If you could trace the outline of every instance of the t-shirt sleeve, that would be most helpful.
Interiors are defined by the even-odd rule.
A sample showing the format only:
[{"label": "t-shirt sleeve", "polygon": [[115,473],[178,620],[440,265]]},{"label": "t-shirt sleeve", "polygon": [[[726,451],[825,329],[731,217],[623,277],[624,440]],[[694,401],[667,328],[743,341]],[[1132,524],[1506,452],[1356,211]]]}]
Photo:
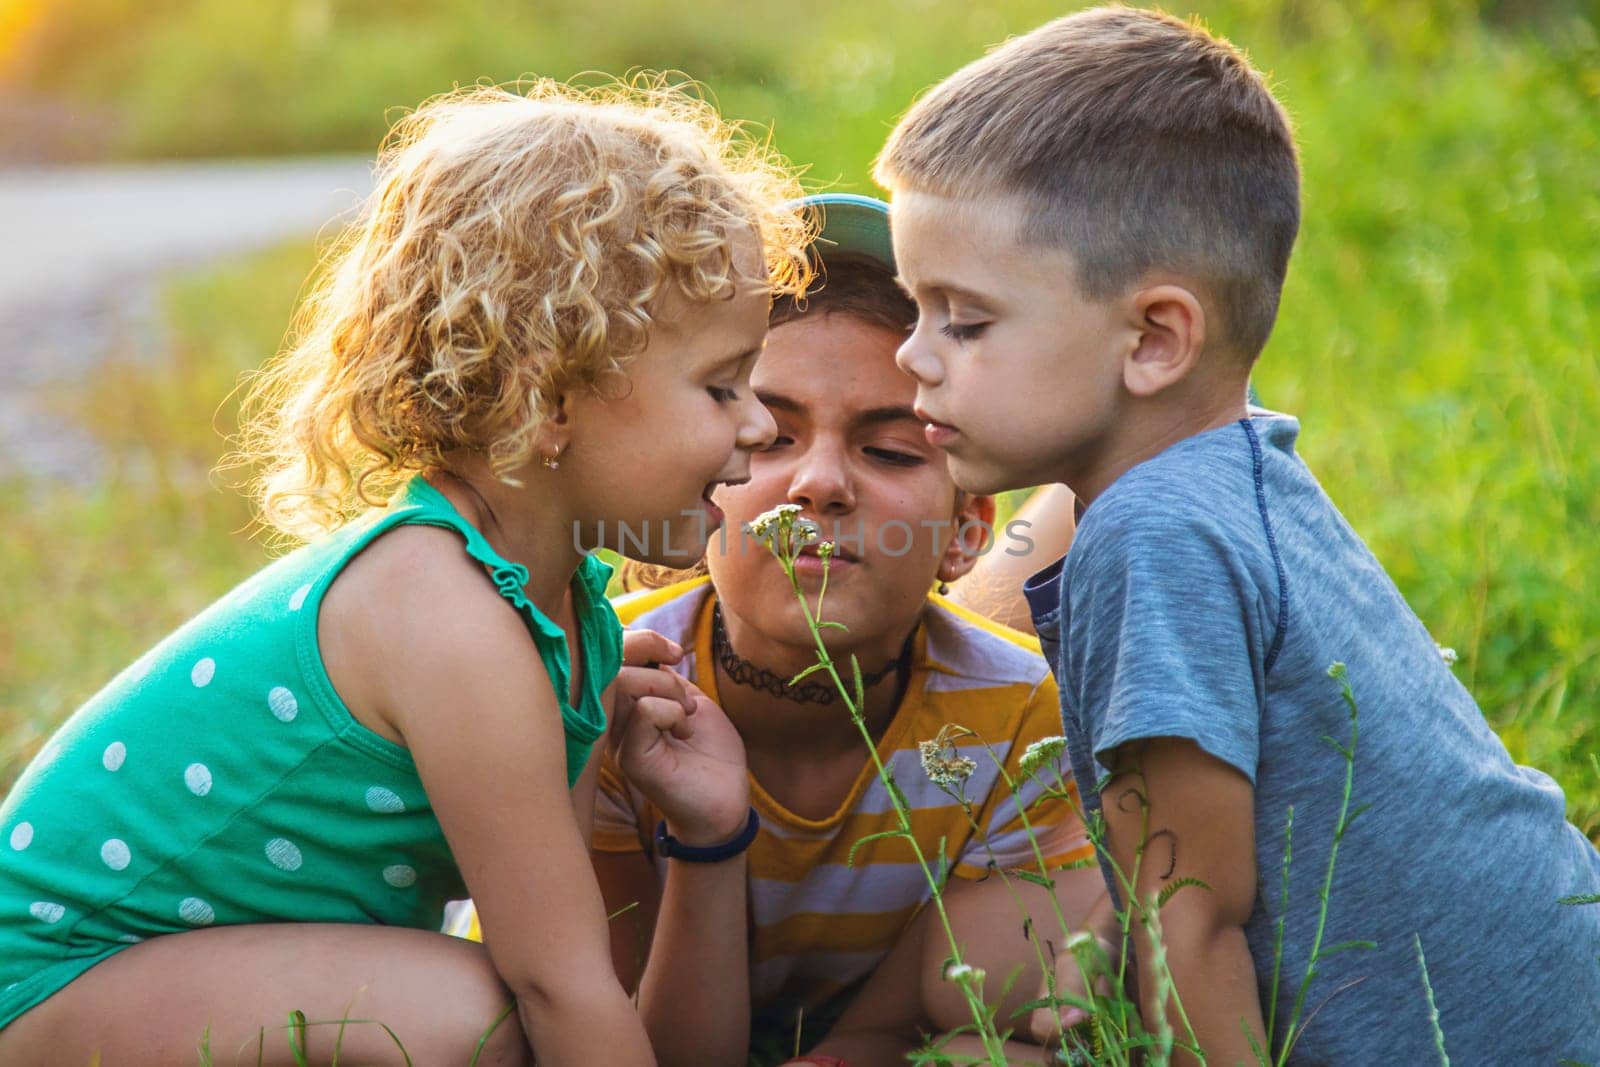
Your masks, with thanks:
[{"label": "t-shirt sleeve", "polygon": [[[1206,513],[1227,504],[1184,493],[1145,494],[1145,500],[1108,500],[1113,509],[1088,521],[1064,579],[1068,621],[1063,638],[1067,713],[1076,715],[1102,768],[1113,750],[1133,740],[1160,737],[1190,738],[1204,751],[1241,771],[1254,785],[1259,752],[1260,717],[1265,698],[1266,659],[1274,639],[1278,593],[1269,556],[1238,540],[1248,527],[1239,515],[1227,524]],[[1159,511],[1144,501],[1159,500]]]},{"label": "t-shirt sleeve", "polygon": [[[957,859],[952,874],[968,880],[986,878],[991,864],[1003,870],[1022,868],[1037,870],[1040,858],[1052,869],[1077,861],[1092,861],[1094,853],[1078,814],[1077,792],[1064,753],[1049,744],[1051,738],[1059,739],[1060,721],[1058,690],[1053,678],[1047,674],[1031,695],[1020,716],[1010,747],[1002,761],[1005,771],[973,818],[983,832],[975,833]],[[1023,762],[1034,744],[1043,744],[1052,755],[1042,759],[1036,756],[1028,761],[1031,773],[1024,773]],[[1006,786],[1005,777],[1017,785],[1015,791]]]},{"label": "t-shirt sleeve", "polygon": [[593,850],[603,852],[645,852],[645,845],[640,833],[640,813],[635,807],[631,790],[608,751],[602,755],[596,790],[591,846]]}]

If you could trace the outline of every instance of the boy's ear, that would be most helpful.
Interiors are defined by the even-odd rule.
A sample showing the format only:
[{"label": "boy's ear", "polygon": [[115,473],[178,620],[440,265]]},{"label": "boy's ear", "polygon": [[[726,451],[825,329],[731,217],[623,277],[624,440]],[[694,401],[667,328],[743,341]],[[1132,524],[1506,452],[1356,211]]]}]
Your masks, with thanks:
[{"label": "boy's ear", "polygon": [[996,513],[995,501],[991,495],[963,494],[954,518],[954,533],[941,558],[938,571],[938,581],[952,582],[968,573],[976,563],[981,553],[991,547],[994,539],[993,525]]},{"label": "boy's ear", "polygon": [[1130,393],[1139,397],[1152,396],[1186,378],[1196,365],[1206,340],[1206,316],[1202,304],[1191,290],[1176,284],[1161,284],[1138,291],[1133,298],[1133,312],[1141,332],[1139,341],[1124,363],[1124,384]]}]

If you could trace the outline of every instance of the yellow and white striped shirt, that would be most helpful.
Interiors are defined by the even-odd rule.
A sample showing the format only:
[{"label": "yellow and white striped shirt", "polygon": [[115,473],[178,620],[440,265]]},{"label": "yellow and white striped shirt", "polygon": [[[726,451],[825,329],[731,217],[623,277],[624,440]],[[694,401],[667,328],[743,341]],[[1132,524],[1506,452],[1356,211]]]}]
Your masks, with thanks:
[{"label": "yellow and white striped shirt", "polygon": [[[1017,764],[1029,743],[1061,733],[1056,685],[1034,639],[977,616],[938,596],[930,596],[916,637],[910,681],[899,708],[878,745],[880,755],[907,799],[916,836],[924,853],[936,864],[942,837],[955,876],[976,881],[996,868],[1038,868],[1019,803],[1051,868],[1094,855],[1070,802],[1041,795],[1071,774],[1064,769],[1023,781]],[[899,838],[868,841],[848,863],[851,847],[865,837],[898,827],[889,796],[869,760],[836,813],[822,820],[806,819],[782,807],[751,777],[750,792],[761,819],[760,833],[749,850],[752,1009],[767,1018],[811,1010],[872,972],[930,893],[907,842]],[[714,591],[705,577],[623,597],[614,603],[623,624],[657,631],[681,644],[687,654],[675,668],[717,701],[710,634]],[[592,845],[598,851],[651,853],[658,814],[608,757],[601,766]],[[931,739],[949,722],[966,727],[977,735],[956,743],[978,765],[964,787],[971,812],[928,780],[921,766],[917,742]],[[1000,766],[1019,787],[1016,796],[1001,776]],[[657,871],[665,878],[665,860],[657,859]]]}]

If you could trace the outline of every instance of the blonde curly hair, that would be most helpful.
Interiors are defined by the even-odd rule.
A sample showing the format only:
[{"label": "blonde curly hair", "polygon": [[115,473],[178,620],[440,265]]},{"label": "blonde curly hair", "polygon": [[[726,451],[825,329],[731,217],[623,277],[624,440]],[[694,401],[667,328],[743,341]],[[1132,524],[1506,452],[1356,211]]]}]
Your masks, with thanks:
[{"label": "blonde curly hair", "polygon": [[[264,522],[299,539],[337,528],[365,508],[382,504],[413,472],[446,466],[449,454],[462,450],[483,455],[502,480],[531,460],[535,437],[561,393],[619,382],[629,361],[645,346],[659,300],[673,290],[695,302],[731,298],[741,286],[757,285],[779,295],[804,292],[813,225],[787,205],[801,193],[795,173],[764,138],[721,118],[710,103],[661,74],[590,86],[542,80],[517,90],[480,86],[437,96],[394,125],[379,151],[375,187],[360,216],[329,250],[318,282],[297,312],[288,344],[250,383],[238,462],[258,470],[257,494]],[[733,261],[733,244],[744,233],[761,239],[764,273],[755,278]]]}]

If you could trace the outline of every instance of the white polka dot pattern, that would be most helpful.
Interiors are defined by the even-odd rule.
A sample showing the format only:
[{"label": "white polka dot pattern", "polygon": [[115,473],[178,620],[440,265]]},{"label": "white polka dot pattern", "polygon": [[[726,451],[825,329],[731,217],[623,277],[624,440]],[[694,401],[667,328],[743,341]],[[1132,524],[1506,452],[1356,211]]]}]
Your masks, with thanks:
[{"label": "white polka dot pattern", "polygon": [[268,705],[271,712],[280,722],[287,723],[293,721],[298,713],[298,702],[293,693],[285,687],[280,686],[272,689],[268,695]]},{"label": "white polka dot pattern", "polygon": [[116,773],[123,765],[126,758],[126,747],[123,742],[117,741],[108,745],[103,754],[102,763],[106,770]]},{"label": "white polka dot pattern", "polygon": [[31,823],[24,821],[16,825],[13,829],[10,836],[10,847],[16,851],[23,851],[31,845],[34,837],[34,829]]},{"label": "white polka dot pattern", "polygon": [[122,840],[113,838],[104,842],[100,851],[101,860],[113,871],[121,871],[127,868],[131,861],[131,851],[128,845]]},{"label": "white polka dot pattern", "polygon": [[190,897],[180,901],[178,908],[179,917],[185,922],[192,926],[205,926],[214,923],[215,916],[212,906],[202,899]]},{"label": "white polka dot pattern", "polygon": [[287,839],[276,838],[266,842],[265,853],[269,861],[280,870],[291,872],[299,870],[303,862],[303,857],[299,848]]},{"label": "white polka dot pattern", "polygon": [[311,589],[311,585],[307,584],[298,588],[291,596],[288,605],[291,612],[299,611],[307,597]]},{"label": "white polka dot pattern", "polygon": [[407,888],[415,884],[417,877],[416,871],[408,865],[392,865],[383,870],[382,875],[385,882],[395,888]]},{"label": "white polka dot pattern", "polygon": [[397,814],[405,811],[405,805],[401,798],[392,790],[379,786],[372,786],[365,792],[365,803],[370,810],[377,813],[390,814]]},{"label": "white polka dot pattern", "polygon": [[205,797],[210,791],[213,784],[213,777],[208,768],[202,763],[195,763],[188,766],[184,772],[185,783],[190,792],[199,797]]},{"label": "white polka dot pattern", "polygon": [[205,657],[196,662],[191,671],[191,681],[195,687],[202,688],[210,684],[215,675],[216,664],[213,658]]},{"label": "white polka dot pattern", "polygon": [[62,904],[51,902],[39,901],[31,904],[29,910],[30,914],[35,918],[47,924],[54,924],[60,921],[66,912]]}]

